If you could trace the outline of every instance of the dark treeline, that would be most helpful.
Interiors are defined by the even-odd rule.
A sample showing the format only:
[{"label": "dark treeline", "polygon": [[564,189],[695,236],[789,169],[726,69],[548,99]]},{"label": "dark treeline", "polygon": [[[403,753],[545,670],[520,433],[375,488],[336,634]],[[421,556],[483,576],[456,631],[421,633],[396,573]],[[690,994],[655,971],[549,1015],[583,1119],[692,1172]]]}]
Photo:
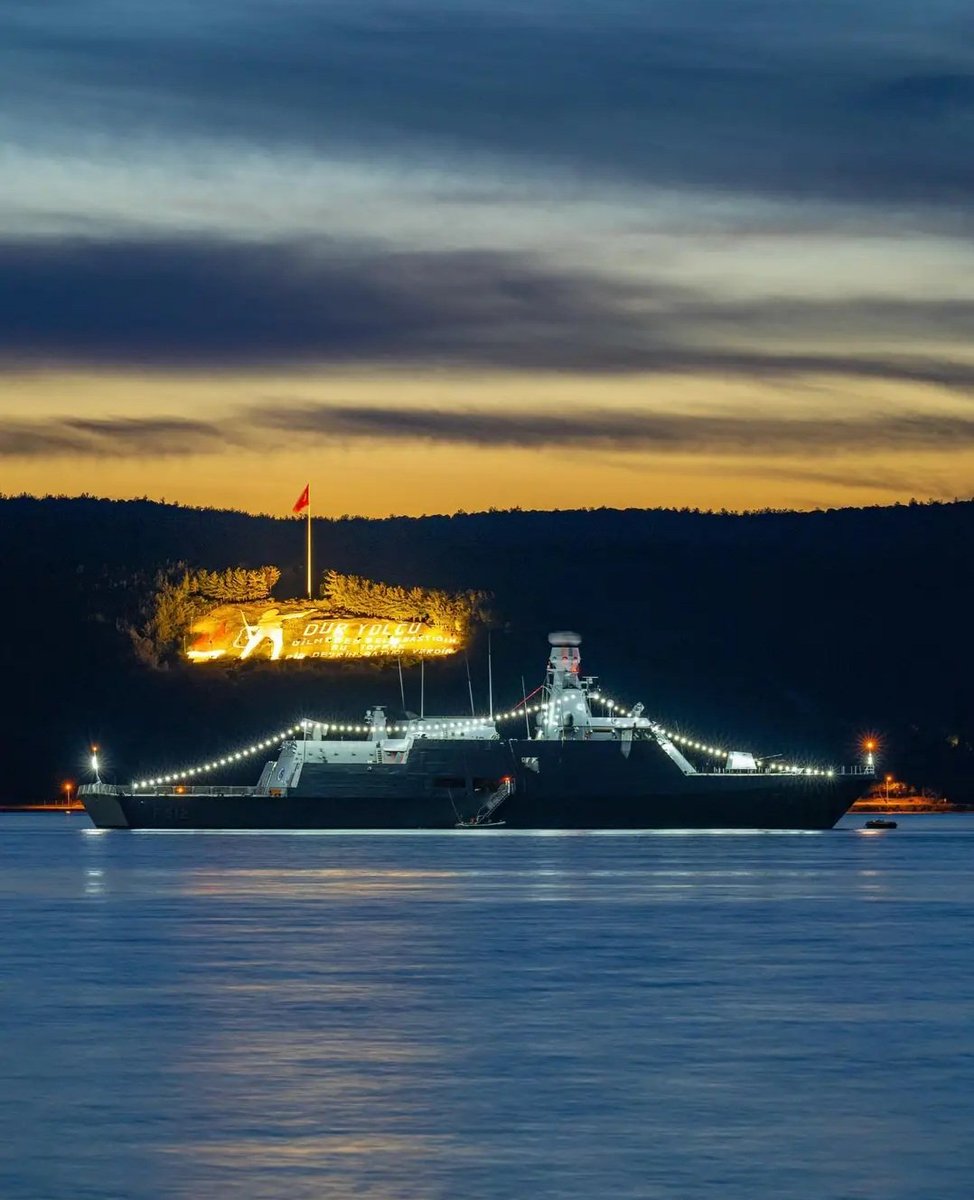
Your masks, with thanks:
[{"label": "dark treeline", "polygon": [[[549,629],[569,627],[584,633],[583,663],[617,699],[645,702],[647,712],[715,741],[827,763],[853,762],[860,734],[874,730],[884,739],[883,769],[966,801],[974,799],[974,657],[969,626],[973,579],[974,501],[804,513],[719,514],[669,510],[506,511],[417,518],[316,520],[316,576],[330,569],[411,588],[489,591],[497,625],[491,633],[496,701],[506,707],[541,680]],[[306,715],[356,715],[375,701],[400,708],[396,667],[249,663],[214,669],[181,665],[155,670],[138,659],[126,630],[138,623],[159,571],[174,562],[210,572],[279,566],[276,599],[299,596],[303,587],[303,522],[146,501],[0,497],[0,559],[4,566],[6,614],[1,654],[10,701],[0,799],[50,798],[65,778],[81,779],[88,741],[98,741],[119,779],[193,762]],[[427,666],[427,710],[462,711],[469,703],[463,657]],[[469,654],[479,709],[486,708],[486,635],[481,629]],[[406,674],[407,706],[418,708],[418,667]]]}]

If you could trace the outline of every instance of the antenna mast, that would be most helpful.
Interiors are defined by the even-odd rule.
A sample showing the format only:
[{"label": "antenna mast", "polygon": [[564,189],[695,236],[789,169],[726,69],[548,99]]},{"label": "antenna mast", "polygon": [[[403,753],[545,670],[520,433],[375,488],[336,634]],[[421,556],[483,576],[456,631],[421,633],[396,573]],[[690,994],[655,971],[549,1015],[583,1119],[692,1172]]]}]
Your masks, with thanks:
[{"label": "antenna mast", "polygon": [[488,628],[488,679],[489,701],[488,705],[490,718],[493,719],[493,701],[492,678],[492,661],[491,638],[491,632]]}]

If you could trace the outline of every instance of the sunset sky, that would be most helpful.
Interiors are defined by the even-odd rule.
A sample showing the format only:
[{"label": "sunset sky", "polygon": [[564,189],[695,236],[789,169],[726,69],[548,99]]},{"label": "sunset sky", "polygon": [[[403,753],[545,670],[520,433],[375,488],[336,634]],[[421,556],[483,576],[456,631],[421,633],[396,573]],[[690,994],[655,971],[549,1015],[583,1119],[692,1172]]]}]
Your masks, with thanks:
[{"label": "sunset sky", "polygon": [[967,0],[835,2],[496,0],[0,0],[0,491],[149,497],[285,513],[309,478],[319,513],[416,513],[499,507],[655,506],[804,507],[971,495],[974,484],[974,9]]}]

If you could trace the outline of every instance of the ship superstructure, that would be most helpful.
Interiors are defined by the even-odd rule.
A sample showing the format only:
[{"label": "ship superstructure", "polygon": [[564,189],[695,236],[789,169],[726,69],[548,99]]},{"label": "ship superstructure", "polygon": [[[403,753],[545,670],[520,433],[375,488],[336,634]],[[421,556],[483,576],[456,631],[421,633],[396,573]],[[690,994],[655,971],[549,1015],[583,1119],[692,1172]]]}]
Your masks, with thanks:
[{"label": "ship superstructure", "polygon": [[[580,635],[566,630],[549,635],[549,658],[539,699],[503,714],[467,718],[414,716],[392,722],[381,705],[370,709],[362,726],[306,719],[282,733],[277,758],[266,761],[255,786],[243,787],[198,784],[196,778],[260,753],[275,742],[270,739],[220,759],[120,786],[102,783],[84,785],[78,792],[96,826],[114,828],[446,829],[497,826],[543,829],[770,828],[829,829],[871,782],[871,770],[784,765],[735,749],[724,750],[669,730],[643,714],[642,703],[625,710],[598,691],[595,677],[581,675]],[[513,736],[505,736],[498,727],[514,720]]]}]

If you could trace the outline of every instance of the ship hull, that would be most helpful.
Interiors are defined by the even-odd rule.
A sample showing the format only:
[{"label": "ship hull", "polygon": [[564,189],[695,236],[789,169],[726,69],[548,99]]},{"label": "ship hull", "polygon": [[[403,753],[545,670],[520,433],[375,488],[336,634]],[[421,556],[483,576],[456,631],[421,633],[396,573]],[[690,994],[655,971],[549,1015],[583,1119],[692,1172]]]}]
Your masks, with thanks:
[{"label": "ship hull", "polygon": [[622,748],[619,743],[510,741],[460,744],[429,740],[400,767],[325,766],[302,773],[300,786],[281,796],[232,792],[140,793],[114,789],[90,792],[82,798],[93,822],[101,828],[158,829],[385,830],[451,829],[483,815],[484,800],[502,780],[512,780],[510,792],[488,818],[511,829],[611,830],[712,829],[819,830],[831,828],[872,781],[866,776],[744,773],[685,774],[651,741],[635,741]]},{"label": "ship hull", "polygon": [[468,806],[455,810],[449,803],[419,796],[384,799],[367,796],[339,798],[324,796],[243,796],[231,794],[129,796],[85,797],[85,807],[94,824],[101,828],[135,829],[280,830],[380,829],[452,829],[461,821],[470,819],[477,810]]}]

